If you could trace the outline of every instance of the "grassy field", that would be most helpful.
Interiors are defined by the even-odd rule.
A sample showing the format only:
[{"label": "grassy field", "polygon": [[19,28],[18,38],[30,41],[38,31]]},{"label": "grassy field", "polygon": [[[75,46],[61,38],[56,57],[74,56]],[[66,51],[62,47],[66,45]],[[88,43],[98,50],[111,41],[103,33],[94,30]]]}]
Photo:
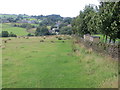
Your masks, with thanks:
[{"label": "grassy field", "polygon": [[5,14],[7,15],[3,14],[5,15],[1,14],[3,15],[0,14],[0,18],[17,18],[17,15],[9,15]]},{"label": "grassy field", "polygon": [[[113,60],[112,59],[107,57],[101,56],[93,52],[89,53],[87,49],[85,49],[83,45],[79,44],[73,44],[73,40],[72,39],[63,41],[63,40],[57,40],[57,38],[53,37],[46,37],[46,39],[43,39],[43,37],[32,37],[28,39],[22,38],[11,38],[7,43],[3,43],[5,47],[2,52],[3,62],[3,76],[2,81],[3,79],[3,85],[2,83],[3,88],[85,88],[110,87],[117,87],[118,73],[118,66],[117,61]],[[40,42],[40,40],[44,40],[44,42]],[[74,49],[78,50],[74,52],[73,49]],[[66,38],[68,37],[63,37]]]},{"label": "grassy field", "polygon": [[32,29],[27,30],[27,32],[32,33],[30,34],[35,35],[36,28],[32,28]]},{"label": "grassy field", "polygon": [[25,28],[16,27],[12,27],[11,24],[7,23],[9,24],[2,24],[2,27],[0,29],[3,31],[8,31],[9,33],[12,32],[18,36],[24,36],[28,34],[28,33]]}]

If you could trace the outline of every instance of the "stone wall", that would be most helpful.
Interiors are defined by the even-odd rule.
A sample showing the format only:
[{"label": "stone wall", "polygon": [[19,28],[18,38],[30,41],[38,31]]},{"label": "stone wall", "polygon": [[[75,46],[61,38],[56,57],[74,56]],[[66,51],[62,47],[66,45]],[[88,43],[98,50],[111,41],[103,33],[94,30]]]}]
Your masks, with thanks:
[{"label": "stone wall", "polygon": [[87,48],[92,48],[92,50],[98,53],[100,53],[104,55],[108,55],[111,56],[111,57],[119,60],[120,58],[120,45],[113,45],[100,42],[97,43],[89,41],[85,41],[84,39],[77,39],[79,43],[80,42],[84,44],[83,45]]}]

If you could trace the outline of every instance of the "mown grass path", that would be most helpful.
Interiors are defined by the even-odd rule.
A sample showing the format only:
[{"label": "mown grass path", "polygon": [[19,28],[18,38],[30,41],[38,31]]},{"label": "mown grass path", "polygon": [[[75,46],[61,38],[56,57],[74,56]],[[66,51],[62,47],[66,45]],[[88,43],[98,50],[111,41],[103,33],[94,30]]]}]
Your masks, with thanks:
[{"label": "mown grass path", "polygon": [[[105,57],[101,57],[101,56],[94,53],[88,53],[86,49],[78,45],[74,45],[72,44],[72,40],[64,40],[65,42],[60,41],[62,40],[57,40],[57,38],[51,37],[45,39],[45,42],[39,42],[44,38],[40,37],[38,38],[31,38],[27,39],[21,38],[13,38],[5,44],[6,48],[4,49],[2,54],[3,58],[3,88],[90,88],[99,87],[103,86],[103,81],[107,81],[108,80],[112,81],[112,82],[117,80],[117,63],[118,62],[109,60]],[[77,49],[77,51],[73,53],[73,47]],[[111,85],[109,85],[105,87],[114,87]],[[55,42],[50,42],[53,41]]]}]

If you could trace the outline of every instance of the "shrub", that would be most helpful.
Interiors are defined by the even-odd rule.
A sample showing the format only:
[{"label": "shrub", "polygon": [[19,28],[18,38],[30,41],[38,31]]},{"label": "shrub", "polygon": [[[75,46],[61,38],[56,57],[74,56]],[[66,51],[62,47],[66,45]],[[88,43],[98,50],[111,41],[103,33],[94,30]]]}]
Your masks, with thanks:
[{"label": "shrub", "polygon": [[44,42],[44,40],[40,40],[40,42]]},{"label": "shrub", "polygon": [[2,37],[8,37],[9,35],[8,31],[2,31]]},{"label": "shrub", "polygon": [[58,37],[58,40],[62,40],[62,38],[60,37]]},{"label": "shrub", "polygon": [[17,37],[17,35],[12,33],[12,31],[9,35],[9,37]]},{"label": "shrub", "polygon": [[56,43],[53,41],[51,41],[51,43]]},{"label": "shrub", "polygon": [[26,36],[33,36],[35,36],[30,33]]}]

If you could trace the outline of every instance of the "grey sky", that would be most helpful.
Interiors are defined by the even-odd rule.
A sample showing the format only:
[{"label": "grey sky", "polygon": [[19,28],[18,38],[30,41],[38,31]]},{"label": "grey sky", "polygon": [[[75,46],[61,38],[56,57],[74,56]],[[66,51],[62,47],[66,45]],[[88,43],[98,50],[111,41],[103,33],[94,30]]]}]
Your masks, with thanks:
[{"label": "grey sky", "polygon": [[0,3],[0,13],[11,14],[21,14],[36,15],[42,15],[40,14],[44,15],[55,14],[60,14],[61,16],[68,17],[74,17],[78,15],[79,13],[79,11],[83,9],[85,5],[92,4],[98,5],[99,4],[98,0],[2,0]]}]

